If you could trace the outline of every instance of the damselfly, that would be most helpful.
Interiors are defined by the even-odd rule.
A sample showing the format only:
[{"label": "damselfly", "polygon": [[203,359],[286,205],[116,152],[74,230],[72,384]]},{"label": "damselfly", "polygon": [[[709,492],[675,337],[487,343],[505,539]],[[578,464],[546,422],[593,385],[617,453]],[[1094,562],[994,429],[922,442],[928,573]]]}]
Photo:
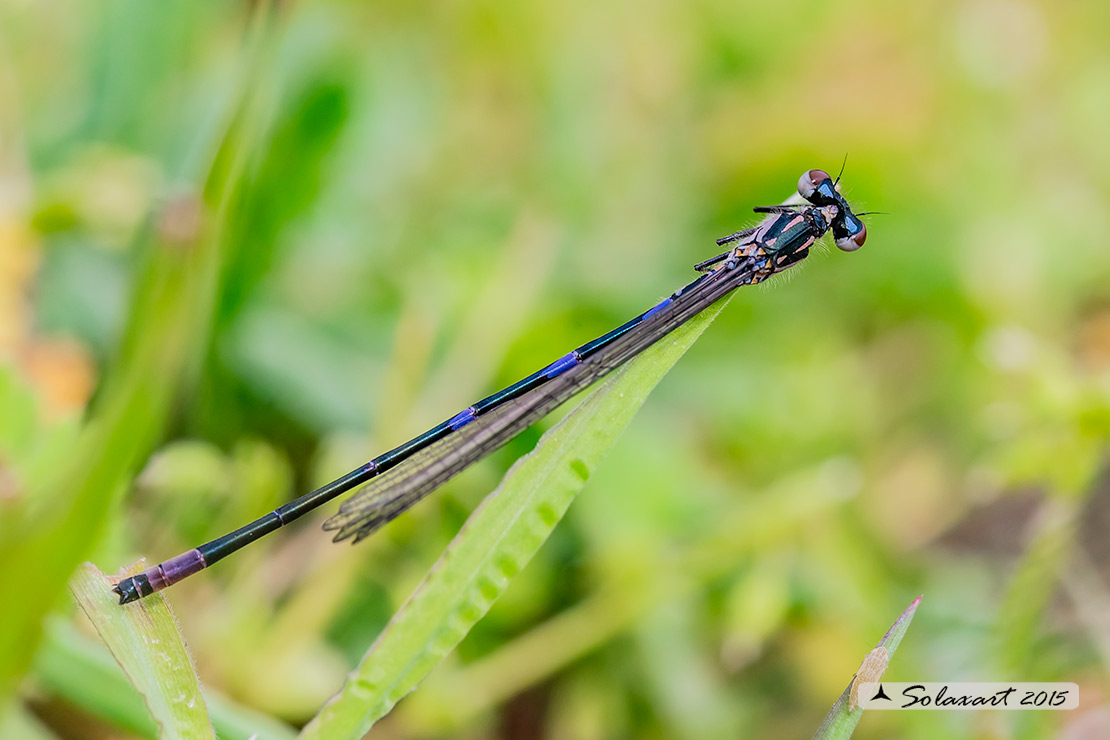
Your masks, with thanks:
[{"label": "damselfly", "polygon": [[867,230],[837,189],[838,182],[821,170],[809,170],[799,179],[798,192],[806,202],[753,209],[768,216],[757,226],[716,240],[728,250],[695,266],[701,276],[640,315],[604,335],[585,344],[533,374],[481,400],[419,436],[375,458],[347,474],[234,531],[119,582],[114,588],[122,603],[132,602],[180,581],[344,493],[361,486],[323,526],[336,532],[334,539],[360,541],[413,506],[452,477],[488,455],[586,387],[593,384],[738,287],[758,283],[806,258],[813,243],[831,229],[838,248],[849,252],[861,247]]}]

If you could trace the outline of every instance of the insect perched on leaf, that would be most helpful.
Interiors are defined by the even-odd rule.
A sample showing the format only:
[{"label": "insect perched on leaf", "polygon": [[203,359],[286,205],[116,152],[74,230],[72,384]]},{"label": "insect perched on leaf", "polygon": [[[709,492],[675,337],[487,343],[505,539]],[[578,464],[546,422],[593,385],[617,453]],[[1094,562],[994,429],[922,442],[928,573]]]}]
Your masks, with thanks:
[{"label": "insect perched on leaf", "polygon": [[799,179],[798,192],[805,202],[755,208],[767,217],[759,225],[716,240],[727,250],[694,266],[702,275],[642,314],[565,355],[527,377],[479,401],[417,437],[373,459],[358,468],[232,532],[121,581],[113,588],[123,605],[163,589],[199,571],[342,494],[358,489],[323,526],[336,533],[334,540],[361,541],[417,503],[447,481],[503,445],[582,390],[613,371],[740,286],[760,283],[806,258],[812,245],[831,229],[837,247],[852,252],[864,244],[867,229],[837,189],[838,182],[821,170],[809,170]]}]

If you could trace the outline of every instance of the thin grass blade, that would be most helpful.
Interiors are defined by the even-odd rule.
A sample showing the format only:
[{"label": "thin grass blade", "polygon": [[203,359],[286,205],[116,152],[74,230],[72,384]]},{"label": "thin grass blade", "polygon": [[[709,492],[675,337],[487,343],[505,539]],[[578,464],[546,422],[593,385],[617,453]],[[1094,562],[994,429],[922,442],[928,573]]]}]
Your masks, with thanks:
[{"label": "thin grass blade", "polygon": [[165,599],[159,595],[121,609],[110,589],[110,580],[92,565],[87,562],[79,568],[71,583],[71,589],[77,601],[134,686],[144,698],[152,716],[159,727],[159,737],[166,740],[216,738],[193,664],[178,630],[176,621]]},{"label": "thin grass blade", "polygon": [[859,671],[832,707],[812,740],[846,740],[850,738],[864,711],[858,702],[857,685],[862,683],[878,681],[904,636],[923,597],[918,596],[899,617],[879,642],[875,649],[866,656]]}]

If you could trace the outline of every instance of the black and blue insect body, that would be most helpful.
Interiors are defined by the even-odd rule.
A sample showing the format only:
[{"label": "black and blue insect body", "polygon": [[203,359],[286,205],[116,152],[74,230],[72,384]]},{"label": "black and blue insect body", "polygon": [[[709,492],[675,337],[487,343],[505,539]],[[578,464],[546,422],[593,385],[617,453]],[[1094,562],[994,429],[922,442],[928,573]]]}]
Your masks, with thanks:
[{"label": "black and blue insect body", "polygon": [[119,582],[114,588],[122,604],[137,600],[169,586],[209,566],[344,493],[359,488],[323,526],[335,533],[334,540],[361,541],[417,503],[441,485],[501,446],[585,388],[601,379],[740,286],[759,283],[805,259],[814,243],[831,229],[837,247],[851,252],[865,244],[866,227],[839,192],[837,184],[823,169],[804,172],[797,186],[804,203],[755,208],[767,216],[759,225],[716,240],[728,250],[695,266],[700,276],[650,309],[613,330],[581,346],[525,378],[477,402],[438,425],[339,478],[284,505],[245,526]]}]

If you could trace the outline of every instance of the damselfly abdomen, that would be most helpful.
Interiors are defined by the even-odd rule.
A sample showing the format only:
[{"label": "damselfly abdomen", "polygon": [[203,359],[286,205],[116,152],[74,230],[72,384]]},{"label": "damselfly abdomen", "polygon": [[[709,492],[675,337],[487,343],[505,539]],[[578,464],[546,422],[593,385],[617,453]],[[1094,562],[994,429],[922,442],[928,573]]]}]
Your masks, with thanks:
[{"label": "damselfly abdomen", "polygon": [[342,477],[292,501],[241,528],[119,582],[114,588],[122,603],[132,602],[180,581],[344,493],[361,486],[323,526],[337,533],[333,539],[359,541],[394,519],[451,478],[495,450],[586,387],[605,376],[738,287],[761,282],[806,258],[812,245],[831,229],[837,246],[847,252],[860,248],[866,239],[866,228],[837,189],[837,183],[823,170],[809,170],[799,180],[798,190],[805,203],[755,208],[768,216],[758,226],[718,239],[728,250],[694,266],[702,275],[640,315],[604,335],[585,344],[525,378],[477,402],[419,436],[371,460]]}]

